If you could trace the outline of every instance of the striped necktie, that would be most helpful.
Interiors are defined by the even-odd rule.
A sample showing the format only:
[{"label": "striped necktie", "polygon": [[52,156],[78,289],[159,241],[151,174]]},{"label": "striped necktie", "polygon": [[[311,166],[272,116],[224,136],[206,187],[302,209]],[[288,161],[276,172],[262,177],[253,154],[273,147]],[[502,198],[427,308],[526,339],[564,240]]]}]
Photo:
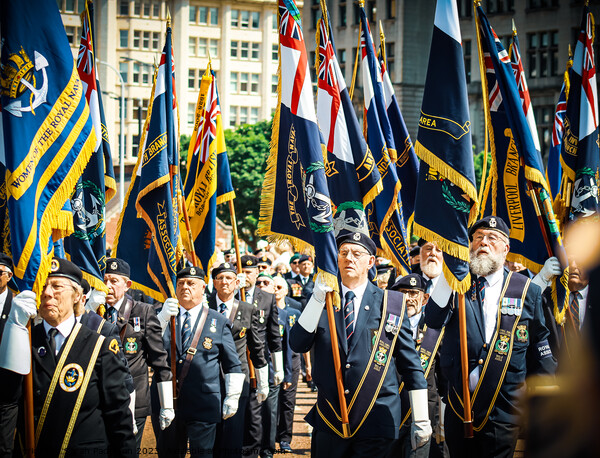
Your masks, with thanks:
[{"label": "striped necktie", "polygon": [[483,308],[485,298],[485,294],[486,282],[487,284],[485,277],[478,277],[477,280],[477,290],[481,303],[481,304]]},{"label": "striped necktie", "polygon": [[572,317],[574,326],[576,330],[579,330],[581,325],[580,320],[580,306],[579,301],[581,297],[581,293],[577,292],[573,292],[571,301],[570,306],[570,310]]},{"label": "striped necktie", "polygon": [[227,308],[225,303],[223,301],[219,306],[219,312],[224,315],[226,316],[227,314]]},{"label": "striped necktie", "polygon": [[105,319],[111,323],[116,323],[117,319],[118,312],[116,308],[112,306],[110,306],[107,311]]},{"label": "striped necktie", "polygon": [[355,295],[352,291],[348,291],[345,296],[344,316],[344,320],[346,328],[347,343],[350,343],[350,339],[354,331],[355,326],[354,301]]},{"label": "striped necktie", "polygon": [[190,313],[186,311],[183,316],[185,317],[182,328],[182,350],[185,351],[189,348],[191,341],[191,320]]}]

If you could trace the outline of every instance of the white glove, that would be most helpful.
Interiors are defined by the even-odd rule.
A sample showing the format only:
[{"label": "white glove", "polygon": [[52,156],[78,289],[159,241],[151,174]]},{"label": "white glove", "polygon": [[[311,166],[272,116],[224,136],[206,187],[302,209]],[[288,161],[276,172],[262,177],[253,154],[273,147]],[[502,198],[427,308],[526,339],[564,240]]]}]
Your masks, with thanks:
[{"label": "white glove", "polygon": [[157,387],[161,407],[159,415],[160,428],[163,430],[169,426],[175,417],[175,412],[173,406],[173,388],[172,381],[158,382]]},{"label": "white glove", "polygon": [[135,409],[136,391],[134,390],[130,395],[129,409],[132,416],[133,427],[133,431],[134,435],[137,434],[138,430],[135,418]]},{"label": "white glove", "polygon": [[106,293],[95,289],[92,289],[89,297],[85,305],[85,309],[90,311],[97,314],[98,306],[106,304]]},{"label": "white glove", "polygon": [[538,274],[533,278],[532,283],[536,284],[542,288],[542,290],[547,288],[554,277],[562,275],[562,271],[559,260],[555,257],[551,257],[546,260],[542,268]]},{"label": "white glove", "polygon": [[428,414],[428,396],[427,389],[421,389],[417,390],[412,390],[408,392],[412,412],[411,439],[411,445],[413,450],[424,445],[430,440],[432,433],[431,425]]},{"label": "white glove", "polygon": [[273,364],[274,374],[274,385],[280,385],[283,381],[284,377],[283,356],[281,351],[277,352],[271,353],[271,359]]},{"label": "white glove", "polygon": [[12,300],[12,304],[10,313],[6,323],[0,345],[0,367],[24,375],[29,373],[31,368],[31,347],[28,333],[26,326],[29,320],[37,315],[37,308],[36,295],[32,291],[26,290],[15,296]]},{"label": "white glove", "polygon": [[162,310],[157,314],[158,318],[161,325],[162,333],[163,334],[168,326],[172,316],[177,316],[179,312],[179,305],[177,299],[173,298],[167,298],[163,305]]},{"label": "white glove", "polygon": [[245,374],[241,373],[229,373],[225,375],[225,382],[226,396],[223,403],[223,407],[222,418],[225,420],[235,415],[238,409],[239,399],[241,395],[245,379]]},{"label": "white glove", "polygon": [[245,273],[238,273],[237,275],[237,279],[239,282],[237,289],[245,288],[246,287],[247,277]]},{"label": "white glove", "polygon": [[443,272],[442,272],[438,281],[437,282],[435,287],[432,292],[428,303],[432,301],[436,304],[441,308],[445,308],[448,304],[453,291],[449,285],[447,281]]},{"label": "white glove", "polygon": [[325,299],[327,292],[334,291],[331,287],[321,282],[321,279],[319,275],[315,283],[312,296],[311,296],[297,322],[308,332],[311,333],[315,331],[321,316],[325,303]]},{"label": "white glove", "polygon": [[268,368],[268,364],[262,367],[255,370],[257,383],[257,400],[260,405],[267,398],[269,393],[269,385]]}]

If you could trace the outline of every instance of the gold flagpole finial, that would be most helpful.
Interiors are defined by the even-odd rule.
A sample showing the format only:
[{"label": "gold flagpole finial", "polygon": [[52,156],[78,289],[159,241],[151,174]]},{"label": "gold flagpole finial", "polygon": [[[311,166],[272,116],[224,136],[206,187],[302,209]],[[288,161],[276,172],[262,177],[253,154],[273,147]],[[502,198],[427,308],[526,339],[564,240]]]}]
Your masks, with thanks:
[{"label": "gold flagpole finial", "polygon": [[167,19],[166,17],[167,23],[167,28],[170,28],[171,26],[171,17],[169,8],[167,6]]},{"label": "gold flagpole finial", "polygon": [[382,21],[381,20],[379,21],[380,37],[381,41],[383,42],[385,41],[385,37],[382,25]]},{"label": "gold flagpole finial", "polygon": [[572,59],[573,58],[573,54],[572,50],[571,45],[570,43],[568,46],[568,53],[569,59]]},{"label": "gold flagpole finial", "polygon": [[359,7],[363,7],[364,9],[364,0],[358,0],[358,3]]},{"label": "gold flagpole finial", "polygon": [[515,23],[514,18],[512,18],[512,32],[513,36],[516,36],[517,35],[517,31]]},{"label": "gold flagpole finial", "polygon": [[481,1],[479,0],[474,0],[473,3],[475,7],[477,7],[481,6]]}]

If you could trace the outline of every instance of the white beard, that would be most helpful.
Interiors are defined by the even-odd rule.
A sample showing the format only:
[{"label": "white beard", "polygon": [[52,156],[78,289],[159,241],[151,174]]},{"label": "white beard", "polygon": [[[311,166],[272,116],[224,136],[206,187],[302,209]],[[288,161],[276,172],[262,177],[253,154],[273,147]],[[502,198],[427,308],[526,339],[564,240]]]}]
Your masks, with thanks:
[{"label": "white beard", "polygon": [[477,254],[474,250],[470,250],[470,268],[471,272],[478,276],[487,276],[497,271],[503,267],[505,259],[503,254],[494,255],[493,253],[485,254],[487,253]]},{"label": "white beard", "polygon": [[433,262],[425,262],[427,263],[421,265],[421,269],[424,274],[430,279],[432,279],[438,277],[442,272],[442,267],[443,267],[442,263],[440,263],[435,261]]}]

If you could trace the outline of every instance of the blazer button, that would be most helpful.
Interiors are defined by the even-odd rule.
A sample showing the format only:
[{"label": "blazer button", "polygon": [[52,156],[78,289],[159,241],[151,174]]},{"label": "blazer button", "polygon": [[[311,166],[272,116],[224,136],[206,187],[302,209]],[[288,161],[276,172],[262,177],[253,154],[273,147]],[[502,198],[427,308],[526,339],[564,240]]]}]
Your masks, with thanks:
[{"label": "blazer button", "polygon": [[487,343],[484,343],[483,346],[484,349],[487,349]]},{"label": "blazer button", "polygon": [[484,361],[483,359],[479,359],[478,363],[479,365],[483,365]]},{"label": "blazer button", "polygon": [[350,364],[346,364],[345,368],[346,366],[346,369],[348,369],[352,366]]},{"label": "blazer button", "polygon": [[343,392],[347,395],[349,394],[349,390],[347,389]]}]

